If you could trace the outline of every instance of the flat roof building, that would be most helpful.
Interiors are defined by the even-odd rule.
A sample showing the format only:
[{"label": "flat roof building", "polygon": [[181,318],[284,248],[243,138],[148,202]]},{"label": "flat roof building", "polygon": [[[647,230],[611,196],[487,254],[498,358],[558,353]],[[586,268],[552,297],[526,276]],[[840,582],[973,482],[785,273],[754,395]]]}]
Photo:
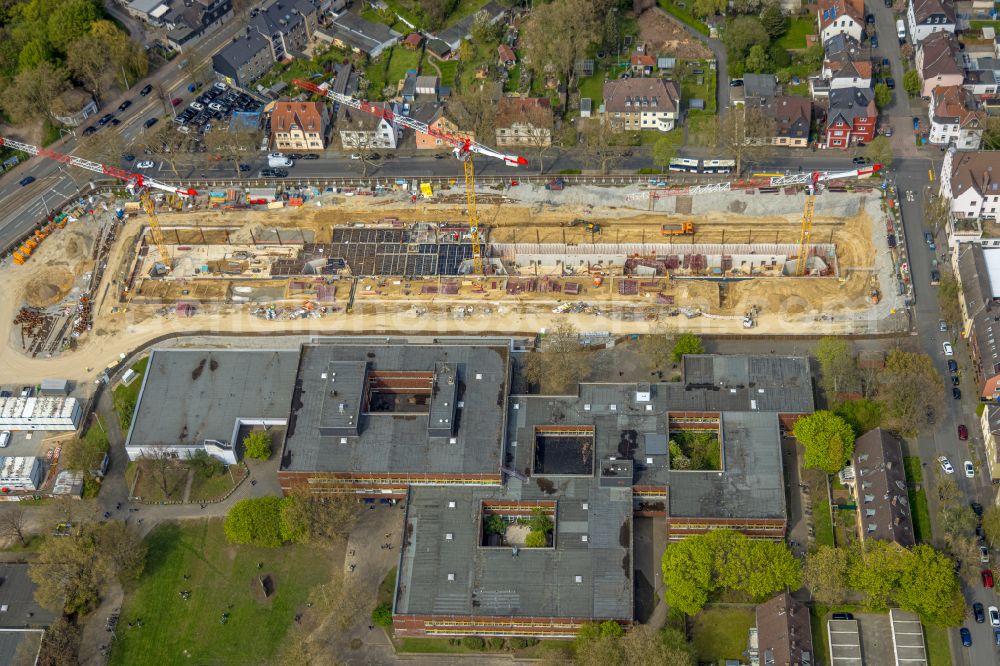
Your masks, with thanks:
[{"label": "flat roof building", "polygon": [[82,417],[82,409],[76,398],[47,396],[29,397],[13,397],[0,398],[0,430],[21,431],[76,431]]},{"label": "flat roof building", "polygon": [[282,427],[286,424],[299,353],[295,351],[265,350],[261,351],[223,350],[154,349],[151,353],[140,390],[133,420],[126,439],[126,451],[130,459],[167,452],[186,457],[201,449],[231,465],[241,458],[239,446],[245,433],[256,427]]},{"label": "flat roof building", "polygon": [[40,459],[36,457],[18,456],[2,456],[0,460],[0,492],[5,493],[16,491],[37,490],[42,483],[42,464]]}]

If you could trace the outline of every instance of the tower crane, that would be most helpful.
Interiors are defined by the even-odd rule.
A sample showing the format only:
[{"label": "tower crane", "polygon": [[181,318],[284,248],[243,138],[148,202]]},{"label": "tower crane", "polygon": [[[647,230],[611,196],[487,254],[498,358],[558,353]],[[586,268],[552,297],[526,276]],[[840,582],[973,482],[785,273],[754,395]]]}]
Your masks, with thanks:
[{"label": "tower crane", "polygon": [[331,90],[328,83],[318,85],[302,80],[293,80],[293,85],[352,108],[434,137],[450,145],[455,156],[463,162],[467,203],[473,258],[473,270],[475,274],[483,275],[484,271],[475,188],[475,174],[472,156],[476,154],[501,160],[509,166],[522,166],[528,163],[524,157],[503,153],[466,138],[455,136],[431,127],[427,124],[404,115],[395,114],[387,108],[348,96]]},{"label": "tower crane", "polygon": [[3,137],[0,137],[0,146],[7,146],[29,154],[47,158],[87,170],[116,178],[124,182],[130,193],[139,195],[141,204],[148,218],[151,235],[163,262],[168,264],[170,258],[155,211],[155,205],[150,195],[150,189],[156,189],[186,197],[197,196],[197,191],[192,188],[179,188],[139,174],[129,172],[119,168],[105,165],[71,155],[62,153]]}]

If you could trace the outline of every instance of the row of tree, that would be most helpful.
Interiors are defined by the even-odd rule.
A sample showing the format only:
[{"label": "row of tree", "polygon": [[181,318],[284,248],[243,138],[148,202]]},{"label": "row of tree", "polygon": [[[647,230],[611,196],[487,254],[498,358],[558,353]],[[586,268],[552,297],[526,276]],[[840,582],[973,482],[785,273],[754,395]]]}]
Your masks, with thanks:
[{"label": "row of tree", "polygon": [[737,531],[718,529],[667,546],[662,559],[663,580],[666,589],[665,599],[670,608],[692,616],[704,607],[713,593],[723,590],[732,590],[744,593],[753,600],[760,601],[785,588],[796,589],[801,585],[801,565],[785,543],[751,539]]},{"label": "row of tree", "polygon": [[871,540],[863,547],[857,544],[847,548],[822,546],[807,556],[804,572],[806,583],[817,601],[828,604],[840,604],[850,600],[852,591],[863,596],[865,606],[871,610],[885,611],[891,603],[919,615],[923,621],[942,626],[959,626],[964,619],[965,607],[959,581],[950,558],[926,545],[918,545],[908,550],[884,541]]},{"label": "row of tree", "polygon": [[285,543],[308,543],[316,545],[329,545],[342,539],[349,533],[357,518],[357,504],[353,497],[341,494],[318,496],[311,493],[306,489],[297,489],[282,498],[271,496],[240,500],[231,507],[225,519],[224,528],[227,539],[232,543],[271,547],[278,547]]}]

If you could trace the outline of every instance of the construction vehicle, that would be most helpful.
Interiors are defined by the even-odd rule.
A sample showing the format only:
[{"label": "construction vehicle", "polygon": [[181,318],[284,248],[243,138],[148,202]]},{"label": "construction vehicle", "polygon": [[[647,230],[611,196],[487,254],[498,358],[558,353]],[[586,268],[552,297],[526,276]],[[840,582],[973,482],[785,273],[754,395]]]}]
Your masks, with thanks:
[{"label": "construction vehicle", "polygon": [[562,191],[565,187],[565,180],[561,178],[555,178],[545,183],[545,189],[552,191]]},{"label": "construction vehicle", "polygon": [[583,229],[592,233],[601,233],[601,228],[599,224],[585,220],[581,218],[576,218],[567,223],[567,226],[572,227],[581,226]]},{"label": "construction vehicle", "polygon": [[754,305],[746,313],[742,321],[743,328],[748,329],[754,328],[757,323],[758,308]]},{"label": "construction vehicle", "polygon": [[431,127],[406,115],[398,115],[383,106],[379,106],[331,90],[328,81],[320,85],[297,79],[292,83],[303,89],[349,107],[384,119],[388,121],[441,140],[452,146],[452,153],[463,162],[467,203],[473,258],[473,274],[482,275],[484,271],[475,188],[475,173],[472,155],[476,154],[501,160],[509,166],[520,166],[527,165],[527,160],[520,156],[505,154],[466,138],[452,135]]},{"label": "construction vehicle", "polygon": [[33,155],[55,160],[65,164],[116,178],[124,182],[129,192],[140,197],[142,207],[146,212],[153,241],[159,252],[161,262],[169,269],[170,256],[163,237],[162,231],[155,213],[155,204],[150,194],[150,189],[156,189],[183,197],[191,197],[199,194],[192,188],[179,188],[154,180],[143,175],[129,172],[119,168],[98,163],[71,155],[61,153],[44,148],[6,138],[0,136],[0,146],[6,146]]},{"label": "construction vehicle", "polygon": [[687,222],[683,223],[670,223],[661,225],[661,235],[665,236],[682,235],[694,235],[694,227],[693,223]]}]

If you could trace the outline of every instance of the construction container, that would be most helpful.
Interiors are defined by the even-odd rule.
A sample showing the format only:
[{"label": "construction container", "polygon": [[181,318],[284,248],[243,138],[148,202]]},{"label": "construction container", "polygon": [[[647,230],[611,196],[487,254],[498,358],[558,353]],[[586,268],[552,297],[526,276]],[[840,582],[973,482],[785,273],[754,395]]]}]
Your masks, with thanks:
[{"label": "construction container", "polygon": [[283,201],[272,201],[267,204],[267,209],[279,209],[285,206]]},{"label": "construction container", "polygon": [[287,204],[288,206],[297,207],[302,206],[305,200],[301,197],[289,197]]},{"label": "construction container", "polygon": [[694,233],[694,223],[686,222],[684,223],[670,223],[661,225],[661,235],[665,236],[678,235],[690,235]]}]

